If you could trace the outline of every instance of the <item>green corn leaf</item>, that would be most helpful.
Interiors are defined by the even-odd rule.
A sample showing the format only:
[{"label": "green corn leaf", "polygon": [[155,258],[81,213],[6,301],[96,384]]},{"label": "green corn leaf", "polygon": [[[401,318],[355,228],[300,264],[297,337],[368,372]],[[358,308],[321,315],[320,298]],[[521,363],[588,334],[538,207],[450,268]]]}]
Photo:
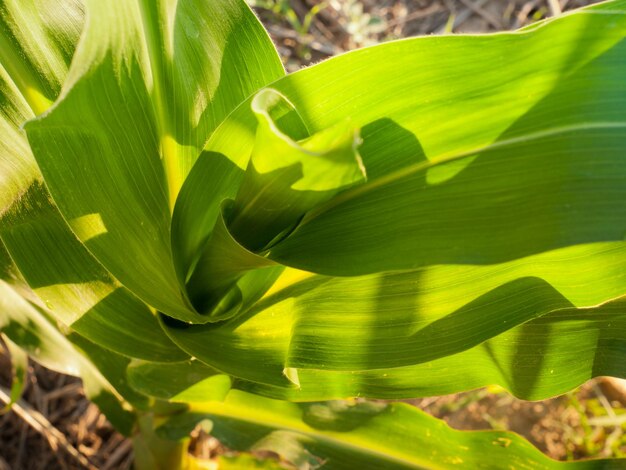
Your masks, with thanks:
[{"label": "green corn leaf", "polygon": [[[189,354],[222,371],[260,385],[253,389],[276,396],[305,400],[360,396],[402,398],[443,394],[498,383],[524,399],[540,399],[562,393],[597,375],[623,376],[626,372],[617,359],[626,342],[620,340],[621,328],[626,327],[622,301],[626,250],[623,243],[578,245],[492,266],[436,266],[416,271],[343,278],[312,276],[278,291],[272,291],[247,313],[217,327],[166,325],[169,336]],[[571,344],[586,345],[582,351],[572,351]],[[521,363],[529,369],[518,375]],[[483,348],[493,343],[493,352]],[[525,385],[524,374],[532,374]],[[468,357],[481,357],[469,362]]]},{"label": "green corn leaf", "polygon": [[[228,0],[208,2],[202,0],[140,1],[151,68],[155,81],[153,94],[160,131],[165,141],[162,145],[163,158],[171,160],[165,164],[173,203],[179,189],[210,134],[241,101],[261,87],[284,74],[280,60],[266,32],[243,2]],[[222,23],[215,21],[219,17]]]},{"label": "green corn leaf", "polygon": [[[623,14],[615,14],[615,32],[621,36],[619,43],[607,33],[606,44],[609,48],[591,59],[568,65],[552,88],[488,144],[445,153],[429,152],[427,143],[415,132],[414,149],[423,148],[425,160],[390,172],[314,211],[292,236],[273,251],[274,258],[305,269],[332,274],[349,275],[393,269],[406,269],[445,263],[481,264],[504,261],[572,244],[623,239],[626,232],[624,206],[618,203],[626,190],[626,167],[623,160],[626,131],[626,86],[621,78],[626,72]],[[377,154],[384,143],[373,140],[371,146]]]},{"label": "green corn leaf", "polygon": [[[623,213],[624,169],[622,162],[624,127],[624,3],[617,1],[609,9],[591,8],[547,22],[539,29],[492,36],[466,36],[418,38],[352,52],[290,75],[271,85],[293,102],[311,132],[319,131],[349,117],[361,129],[364,143],[360,151],[368,171],[368,182],[347,191],[309,213],[293,234],[272,248],[270,258],[298,268],[327,274],[352,275],[446,263],[478,264],[500,262],[572,244],[623,239],[625,230]],[[222,125],[207,146],[207,151],[226,155],[237,169],[251,154],[255,126],[249,102],[244,104]],[[191,175],[189,185],[198,180]]]},{"label": "green corn leaf", "polygon": [[[36,114],[44,112],[57,97],[64,81],[84,22],[84,11],[82,3],[78,0],[4,0],[0,6],[0,62],[5,70],[12,78],[24,99]],[[8,111],[3,101],[1,113]],[[12,141],[2,141],[5,145]]]},{"label": "green corn leaf", "polygon": [[181,413],[167,419],[166,424],[156,428],[156,435],[162,439],[173,440],[188,440],[191,433],[196,427],[200,427],[204,432],[209,433],[213,424],[208,420],[198,419],[199,415],[191,413]]},{"label": "green corn leaf", "polygon": [[[154,404],[152,400],[146,395],[132,387],[127,377],[126,371],[131,361],[129,358],[107,350],[93,343],[81,336],[73,332],[64,334],[67,339],[79,354],[86,358],[88,363],[97,371],[102,374],[120,396],[136,410],[150,410],[150,406]],[[78,374],[81,378],[83,374]]]},{"label": "green corn leaf", "polygon": [[134,405],[139,405],[147,399],[125,387],[120,375],[125,369],[126,359],[99,349],[98,353],[101,363],[108,362],[110,366],[102,368],[97,367],[89,360],[56,328],[48,320],[42,310],[26,301],[7,284],[0,280],[0,331],[35,360],[49,368],[70,375],[80,376],[87,395],[107,416],[120,432],[130,434],[134,420],[130,405],[120,393],[120,389],[129,392],[128,394]]},{"label": "green corn leaf", "polygon": [[190,470],[194,468],[189,465],[191,457],[187,451],[189,443],[189,437],[180,439],[177,434],[175,438],[169,439],[164,439],[159,437],[155,432],[154,428],[156,420],[152,414],[144,414],[138,421],[138,432],[132,437],[133,447],[133,451],[134,467],[141,469],[159,470],[180,469]]},{"label": "green corn leaf", "polygon": [[[187,285],[188,292],[196,309],[200,312],[208,314],[211,320],[218,321],[229,317],[236,313],[240,304],[245,300],[241,288],[235,284],[248,273],[254,275],[251,271],[256,270],[256,282],[269,288],[282,269],[276,269],[276,263],[250,251],[240,244],[231,234],[223,217],[220,217],[199,259],[194,272]],[[260,278],[266,272],[268,277],[268,283],[263,282]],[[225,208],[231,206],[226,203]]]},{"label": "green corn leaf", "polygon": [[[203,151],[198,159],[195,170],[190,173],[181,191],[172,218],[172,247],[182,273],[186,280],[196,270],[195,278],[201,280],[198,290],[203,290],[202,284],[207,281],[202,273],[203,270],[211,271],[206,263],[199,263],[199,257],[209,257],[203,251],[212,249],[208,240],[212,235],[216,224],[222,216],[222,208],[237,197],[248,163],[247,158],[234,162],[219,153]],[[273,123],[269,129],[265,128],[264,134],[268,134],[264,140],[277,143],[280,148],[294,148],[296,155],[302,155],[296,142],[310,136],[307,129],[292,103],[270,90],[266,90],[260,93],[259,99],[265,98],[266,103],[260,102],[261,107],[267,108],[260,118],[265,123],[269,118]],[[265,155],[272,162],[272,146],[261,145],[261,155]],[[224,239],[233,238],[231,234],[224,233],[218,236]],[[250,167],[248,181],[254,175]],[[205,183],[210,174],[211,185]],[[284,208],[285,199],[278,201]],[[281,160],[277,158],[274,165],[278,165]],[[237,251],[241,252],[250,251],[245,248]],[[232,144],[236,145],[239,141],[233,139]],[[271,128],[279,129],[279,135]],[[247,142],[244,130],[243,142]],[[192,297],[196,296],[199,292],[192,292]]]},{"label": "green corn leaf", "polygon": [[[364,170],[356,150],[359,140],[356,132],[347,122],[297,142],[280,130],[276,115],[292,107],[280,94],[270,89],[257,93],[252,103],[253,110],[259,122],[255,147],[237,194],[233,199],[224,201],[215,227],[200,255],[187,286],[189,294],[197,310],[201,312],[210,312],[211,319],[220,320],[228,317],[224,314],[218,315],[211,311],[241,277],[251,270],[276,265],[273,261],[260,256],[269,245],[276,242],[298,222],[308,210],[329,199],[342,190],[364,180]],[[270,278],[277,270],[266,270]]]},{"label": "green corn leaf", "polygon": [[[444,423],[409,405],[362,402],[331,402],[300,405],[277,401],[233,390],[223,402],[209,402],[192,406],[190,413],[197,421],[211,419],[211,433],[231,449],[269,451],[278,454],[283,462],[288,462],[298,469],[320,468],[329,469],[377,469],[514,468],[537,469],[568,468],[618,468],[624,463],[620,461],[594,461],[567,463],[552,461],[515,433],[492,431],[470,432],[452,430]],[[161,427],[161,432],[166,432],[166,423]],[[177,425],[181,418],[177,418],[172,424]]]},{"label": "green corn leaf", "polygon": [[112,4],[93,0],[85,3],[88,21],[61,96],[52,109],[26,126],[30,144],[53,197],[65,219],[80,225],[85,230],[74,230],[78,237],[113,276],[139,297],[158,310],[185,321],[208,321],[195,312],[184,293],[183,276],[175,266],[170,245],[170,211],[183,180],[212,130],[233,107],[261,86],[284,73],[273,46],[259,22],[244,3],[233,0],[214,2],[183,0],[177,2],[119,1]]},{"label": "green corn leaf", "polygon": [[[626,216],[622,202],[626,187],[624,133],[626,2],[618,1],[553,20],[527,31],[483,37],[418,38],[353,52],[280,79],[271,85],[293,103],[306,128],[313,134],[349,118],[362,130],[363,144],[359,149],[368,172],[368,182],[344,191],[309,211],[297,228],[272,246],[268,258],[307,270],[336,275],[376,274],[354,278],[312,276],[283,290],[274,289],[249,311],[217,326],[164,325],[172,339],[189,354],[222,371],[243,379],[246,389],[296,401],[354,396],[399,397],[433,395],[498,383],[522,398],[537,399],[565,392],[595,375],[626,375],[619,362],[624,346],[619,335],[623,320],[622,303],[617,299],[624,294]],[[255,149],[255,117],[250,101],[243,103],[217,130],[188,178],[175,211],[199,213],[205,237],[211,234],[222,200],[236,197],[231,186],[244,186],[242,173]],[[219,184],[205,192],[199,186],[207,174],[218,174]],[[586,345],[583,352],[572,354],[570,343]]]},{"label": "green corn leaf", "polygon": [[0,408],[0,415],[10,410],[13,404],[20,399],[25,388],[28,374],[28,357],[27,353],[10,340],[6,335],[0,333],[0,338],[4,343],[9,353],[12,367],[12,378],[9,398],[11,400],[2,408]]},{"label": "green corn leaf", "polygon": [[26,285],[19,273],[19,271],[15,265],[1,239],[0,240],[0,280],[1,280],[15,287],[15,284],[21,284],[22,286]]},{"label": "green corn leaf", "polygon": [[38,183],[29,190],[32,198],[27,202],[20,200],[15,211],[8,212],[2,222],[11,217],[14,223],[19,216],[20,221],[0,230],[0,235],[30,286],[56,318],[91,340],[107,348],[126,355],[152,360],[173,361],[185,359],[185,354],[172,344],[163,333],[155,316],[146,305],[125,289],[98,264],[76,238],[46,195],[45,188]]},{"label": "green corn leaf", "polygon": [[146,395],[169,401],[187,403],[201,402],[224,399],[231,386],[231,378],[216,371],[196,360],[174,363],[159,363],[135,360],[128,365],[127,372],[129,383],[133,388]]},{"label": "green corn leaf", "polygon": [[342,190],[364,181],[366,173],[356,149],[360,142],[357,131],[348,123],[342,123],[298,142],[282,132],[272,117],[273,108],[284,107],[285,97],[270,88],[257,93],[250,105],[258,121],[255,144],[247,169],[232,208],[229,219],[229,227],[235,238],[250,250],[257,251],[264,249],[283,232],[291,227],[311,209],[328,200]]},{"label": "green corn leaf", "polygon": [[[38,1],[21,3],[19,7],[11,2],[4,3],[1,12],[0,31],[12,31],[11,40],[0,52],[0,103],[0,168],[3,176],[0,180],[0,237],[10,252],[3,255],[11,266],[1,279],[24,277],[57,319],[98,344],[127,355],[153,360],[181,360],[186,357],[162,332],[153,313],[107,273],[76,238],[52,202],[20,126],[59,92],[60,85],[75,46],[76,34],[82,28],[83,12],[74,2],[50,2]],[[70,224],[77,233],[93,233],[101,229],[96,218],[85,217]],[[16,77],[8,74],[7,70],[21,74]],[[19,264],[20,273],[16,271],[13,261]],[[27,85],[19,81],[27,78],[31,81]],[[45,38],[39,37],[45,32],[49,33]],[[33,96],[43,97],[38,102]]]},{"label": "green corn leaf", "polygon": [[[246,390],[264,395],[299,401],[339,398],[349,396],[382,397],[392,399],[422,396],[435,396],[473,389],[493,384],[500,385],[519,398],[530,400],[546,399],[570,391],[593,377],[602,376],[625,377],[626,373],[623,359],[625,346],[622,332],[626,326],[625,305],[623,299],[590,309],[564,309],[522,324],[465,351],[411,366],[379,370],[334,371],[315,369],[294,369],[292,375],[298,377],[298,387],[286,387],[277,380],[271,386],[258,382],[242,385]],[[266,367],[266,378],[270,368]],[[275,370],[281,366],[276,363]]]},{"label": "green corn leaf", "polygon": [[[263,470],[261,469],[272,470],[284,469],[284,466],[277,462],[271,459],[260,459],[248,454],[241,453],[235,456],[220,455],[217,460],[219,468],[223,470],[239,470],[244,468],[252,470],[256,469]],[[198,464],[198,469],[211,468],[207,466],[203,468],[201,460]]]}]

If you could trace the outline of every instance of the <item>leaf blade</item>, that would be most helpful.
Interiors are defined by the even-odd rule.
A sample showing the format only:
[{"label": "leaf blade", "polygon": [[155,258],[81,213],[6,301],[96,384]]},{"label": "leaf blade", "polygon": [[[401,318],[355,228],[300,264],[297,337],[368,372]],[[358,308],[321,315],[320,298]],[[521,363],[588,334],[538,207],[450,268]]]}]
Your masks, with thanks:
[{"label": "leaf blade", "polygon": [[[119,285],[87,251],[77,239],[51,200],[21,127],[26,120],[33,117],[36,107],[22,96],[24,89],[16,86],[20,79],[0,67],[0,167],[3,176],[0,180],[0,236],[3,240],[2,255],[7,257],[7,272],[2,277],[7,281],[24,276],[44,302],[51,306],[54,317],[102,346],[124,354],[155,360],[181,360],[186,356],[169,341],[160,328],[155,317],[144,304]],[[55,98],[67,71],[83,21],[82,9],[69,0],[62,2],[5,2],[0,10],[0,30],[13,32],[10,47],[3,48],[0,61],[4,66],[13,55],[23,62],[16,70],[25,70],[33,83],[38,84],[37,93],[48,96],[47,100]],[[73,223],[74,230],[85,233],[99,229],[93,218],[84,218]],[[5,244],[11,253],[3,253]],[[19,263],[20,273],[13,262]],[[35,296],[29,289],[26,295]]]},{"label": "leaf blade", "polygon": [[[49,112],[26,126],[31,146],[56,203],[67,220],[72,221],[88,217],[98,230],[76,231],[77,236],[109,271],[136,295],[159,310],[185,321],[206,321],[193,310],[186,296],[172,254],[170,238],[170,207],[186,172],[199,152],[195,146],[203,143],[220,117],[262,83],[283,73],[271,44],[248,7],[237,1],[203,2],[183,0],[171,3],[135,2],[118,2],[116,9],[96,1],[87,3],[88,16],[99,20],[88,22],[61,97]],[[271,59],[264,67],[254,60],[248,68],[241,61],[255,52],[254,46],[265,52],[260,57]],[[162,67],[151,61],[171,41],[173,54]],[[223,79],[237,75],[241,87],[219,88],[220,71]],[[228,54],[242,54],[220,69],[227,44],[237,44]],[[172,111],[171,119],[179,124],[172,126],[162,118],[165,111]],[[219,12],[226,20],[220,24],[211,20]],[[174,29],[162,31],[159,26],[171,23]],[[247,28],[245,34],[233,37],[238,28]],[[197,73],[190,69],[202,57]],[[214,103],[221,109],[206,113]],[[172,163],[180,158],[182,167]],[[127,263],[129,253],[135,261]],[[72,195],[65,190],[72,186]]]},{"label": "leaf blade", "polygon": [[[345,278],[310,276],[264,298],[246,314],[217,326],[164,326],[167,333],[184,350],[215,368],[245,380],[245,389],[276,397],[304,400],[359,396],[399,398],[445,394],[497,383],[524,399],[540,399],[562,393],[599,374],[623,376],[626,372],[614,363],[621,347],[619,337],[623,321],[622,302],[626,252],[622,243],[580,245],[493,266],[436,266],[423,270]],[[528,386],[516,371],[520,364],[527,364]],[[585,346],[584,353],[574,351],[566,341]],[[460,367],[466,372],[460,377],[457,373]]]},{"label": "leaf blade", "polygon": [[[25,300],[3,281],[0,282],[0,330],[33,358],[48,368],[67,374],[82,377],[87,394],[101,409],[122,433],[130,435],[134,420],[133,413],[129,411],[129,407],[118,391],[103,374],[103,370],[99,370],[76,349],[73,344],[52,325],[41,311]],[[107,359],[119,364],[121,357],[109,352]],[[130,399],[143,400],[137,393],[130,395]],[[117,376],[117,386],[124,389]],[[107,355],[100,351],[101,358]]]},{"label": "leaf blade", "polygon": [[546,457],[516,434],[504,432],[464,432],[452,430],[444,423],[406,404],[360,403],[333,402],[299,405],[267,399],[233,390],[223,402],[209,402],[192,406],[191,413],[213,420],[212,433],[229,447],[241,450],[253,449],[273,451],[300,468],[350,469],[356,466],[366,469],[391,468],[453,468],[459,465],[475,468],[510,468],[510,465],[536,469],[563,468],[602,468],[620,461],[556,462]]}]

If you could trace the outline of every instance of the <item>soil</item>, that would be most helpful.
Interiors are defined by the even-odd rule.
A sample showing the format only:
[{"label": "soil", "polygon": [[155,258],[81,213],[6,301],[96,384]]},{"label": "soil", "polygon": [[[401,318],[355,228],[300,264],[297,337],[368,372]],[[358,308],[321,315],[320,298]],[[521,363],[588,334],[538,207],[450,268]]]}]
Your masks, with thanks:
[{"label": "soil", "polygon": [[[550,0],[329,0],[313,19],[309,28],[303,27],[308,14],[319,2],[312,0],[256,0],[257,12],[268,28],[290,71],[344,51],[387,40],[421,34],[480,32],[515,29],[551,14]],[[522,402],[497,389],[484,389],[453,395],[415,400],[411,403],[444,420],[456,429],[506,429],[518,432],[548,455],[559,460],[590,457],[626,455],[626,439],[619,425],[602,423],[602,419],[626,413],[622,396],[612,396],[610,384],[599,378],[566,395],[539,402]],[[132,461],[131,443],[115,431],[96,407],[85,398],[79,379],[59,374],[31,362],[27,386],[21,403],[27,413],[39,412],[67,439],[61,443],[50,430],[36,431],[14,410],[0,416],[0,470],[111,469],[129,469]],[[214,454],[222,449],[216,440],[208,436],[202,436],[192,444],[198,455]],[[10,363],[4,350],[0,355],[0,385],[6,388],[10,382]],[[559,0],[565,10],[596,2],[588,0]],[[284,8],[288,8],[295,16],[288,20]]]},{"label": "soil", "polygon": [[598,426],[594,424],[600,417],[610,414],[617,415],[624,412],[624,399],[626,395],[611,398],[611,379],[600,378],[588,382],[576,390],[565,395],[542,401],[528,402],[516,399],[504,391],[493,393],[488,389],[484,389],[441,397],[429,398],[411,401],[417,406],[448,423],[453,428],[463,430],[495,429],[513,431],[523,436],[543,452],[554,459],[563,460],[620,456],[626,453],[626,441],[620,426]]},{"label": "soil", "polygon": [[[56,373],[31,361],[28,376],[27,385],[22,398],[23,407],[27,413],[39,412],[66,438],[68,442],[83,458],[81,462],[67,450],[68,446],[61,442],[50,432],[39,432],[27,423],[20,414],[13,410],[0,416],[0,470],[51,470],[60,469],[83,470],[92,467],[100,470],[129,469],[132,459],[131,442],[116,432],[96,406],[87,400],[83,392],[81,382],[78,378]],[[8,355],[4,349],[0,355],[0,386],[6,388],[10,386],[10,374],[11,368]]]},{"label": "soil", "polygon": [[[517,29],[552,15],[557,2],[563,12],[598,2],[600,0],[325,0],[248,0],[251,4],[259,6],[256,10],[268,29],[284,60],[287,70],[292,71],[340,53],[384,41],[420,35],[455,33],[482,33]],[[306,29],[306,23],[310,18],[311,26]]]}]

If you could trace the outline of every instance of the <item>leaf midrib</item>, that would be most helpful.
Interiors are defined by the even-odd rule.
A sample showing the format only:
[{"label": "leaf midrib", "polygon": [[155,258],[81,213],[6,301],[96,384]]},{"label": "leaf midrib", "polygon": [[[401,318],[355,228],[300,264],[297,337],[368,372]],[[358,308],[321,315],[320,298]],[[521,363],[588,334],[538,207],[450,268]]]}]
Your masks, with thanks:
[{"label": "leaf midrib", "polygon": [[320,206],[308,213],[303,219],[300,225],[300,229],[317,218],[337,207],[352,200],[366,195],[386,186],[418,173],[440,165],[468,158],[484,152],[507,147],[563,134],[588,130],[607,129],[626,129],[626,121],[608,121],[604,122],[583,123],[567,126],[563,126],[541,131],[503,140],[450,155],[443,155],[421,162],[401,168],[365,184],[346,191],[338,195],[327,203]]}]

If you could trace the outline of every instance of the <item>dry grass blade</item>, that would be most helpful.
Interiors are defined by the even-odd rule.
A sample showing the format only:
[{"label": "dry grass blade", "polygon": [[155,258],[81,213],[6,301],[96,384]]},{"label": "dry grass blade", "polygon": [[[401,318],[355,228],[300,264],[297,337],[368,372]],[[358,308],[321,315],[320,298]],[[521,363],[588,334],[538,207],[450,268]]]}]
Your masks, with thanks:
[{"label": "dry grass blade", "polygon": [[111,453],[106,464],[100,470],[112,470],[118,467],[119,462],[124,458],[128,456],[132,449],[132,441],[128,440],[124,440],[119,446],[117,446],[116,450]]},{"label": "dry grass blade", "polygon": [[[467,8],[462,11],[455,16],[452,27],[453,32],[456,28],[463,24],[474,12],[475,14],[475,9],[480,8],[487,3],[488,0],[476,0],[473,4],[473,9]],[[446,24],[443,24],[438,30],[437,28],[436,34],[443,34],[446,29]]]},{"label": "dry grass blade", "polygon": [[561,14],[562,13],[562,9],[559,0],[548,0],[549,7],[551,12],[552,16],[557,16]]},{"label": "dry grass blade", "polygon": [[480,1],[470,0],[459,0],[471,10],[486,20],[490,25],[496,29],[502,29],[503,27],[501,20],[495,15],[483,8]]},{"label": "dry grass blade", "polygon": [[600,383],[602,389],[609,399],[617,401],[626,406],[626,379],[622,379],[610,377],[604,377]]},{"label": "dry grass blade", "polygon": [[434,3],[426,8],[417,10],[410,13],[405,16],[396,18],[391,20],[387,22],[387,27],[391,28],[398,25],[404,25],[409,22],[425,18],[440,12],[445,11],[445,9],[442,5]]},{"label": "dry grass blade", "polygon": [[[23,400],[19,400],[13,404],[12,409],[18,415],[35,430],[44,436],[49,442],[52,447],[58,447],[62,448],[88,470],[98,470],[86,457],[70,444],[64,435],[57,430],[44,416]],[[0,402],[9,403],[10,399],[9,391],[4,387],[0,387]]]}]

